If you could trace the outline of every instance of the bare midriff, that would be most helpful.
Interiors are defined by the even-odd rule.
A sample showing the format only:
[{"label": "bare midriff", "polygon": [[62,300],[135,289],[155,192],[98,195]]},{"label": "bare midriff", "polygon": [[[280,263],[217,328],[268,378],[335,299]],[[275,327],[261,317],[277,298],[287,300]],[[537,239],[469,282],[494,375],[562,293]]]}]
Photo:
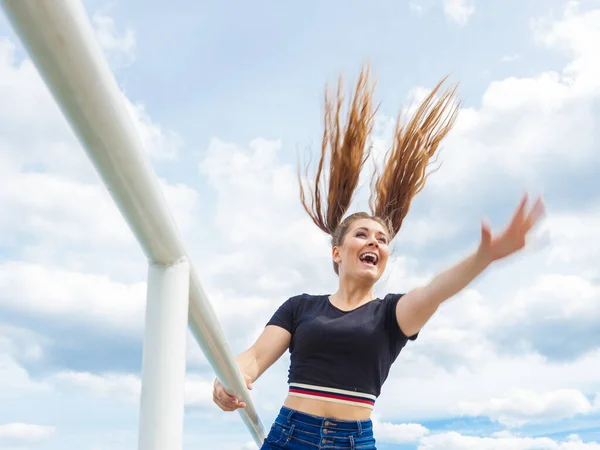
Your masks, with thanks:
[{"label": "bare midriff", "polygon": [[355,406],[336,403],[314,399],[291,396],[288,395],[284,403],[284,407],[311,415],[339,420],[369,420],[371,415],[371,409],[359,406]]}]

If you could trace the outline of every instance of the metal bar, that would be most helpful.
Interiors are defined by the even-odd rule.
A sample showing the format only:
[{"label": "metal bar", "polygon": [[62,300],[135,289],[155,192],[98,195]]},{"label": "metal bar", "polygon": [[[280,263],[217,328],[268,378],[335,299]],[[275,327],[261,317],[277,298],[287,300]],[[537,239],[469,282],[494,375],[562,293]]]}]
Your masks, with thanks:
[{"label": "metal bar", "polygon": [[[86,151],[151,263],[169,264],[187,255],[179,233],[125,104],[122,94],[97,42],[88,16],[80,0],[0,0],[12,24],[57,102]],[[258,446],[262,445],[265,433],[242,376],[194,267],[190,263],[190,289],[189,324],[192,332],[217,375],[228,391],[241,397],[247,406],[240,414]]]},{"label": "metal bar", "polygon": [[183,446],[184,393],[186,364],[186,334],[188,318],[189,278],[189,262],[184,258],[171,265],[150,264],[148,274],[147,297],[142,369],[142,385],[140,411],[138,446],[139,450],[181,450]]}]

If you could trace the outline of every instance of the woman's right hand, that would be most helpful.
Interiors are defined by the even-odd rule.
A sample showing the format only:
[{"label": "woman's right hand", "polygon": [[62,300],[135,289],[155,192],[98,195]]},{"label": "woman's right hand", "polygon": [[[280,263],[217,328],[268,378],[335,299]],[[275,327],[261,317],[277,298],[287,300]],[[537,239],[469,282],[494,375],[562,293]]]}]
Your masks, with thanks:
[{"label": "woman's right hand", "polygon": [[[218,407],[225,411],[234,411],[240,408],[245,408],[246,404],[239,399],[228,394],[218,379],[215,379],[213,387],[213,400]],[[246,374],[242,374],[246,383],[247,388],[250,390],[253,388],[250,377]]]}]

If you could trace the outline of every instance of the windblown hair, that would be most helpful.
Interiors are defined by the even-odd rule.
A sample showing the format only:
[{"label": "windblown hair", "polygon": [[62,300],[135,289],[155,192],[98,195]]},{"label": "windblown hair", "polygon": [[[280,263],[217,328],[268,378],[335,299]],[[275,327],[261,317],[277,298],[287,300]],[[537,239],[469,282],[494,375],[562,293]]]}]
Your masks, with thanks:
[{"label": "windblown hair", "polygon": [[[332,246],[340,246],[350,226],[357,219],[370,218],[382,224],[388,233],[390,241],[396,236],[415,196],[422,190],[428,176],[427,169],[434,158],[441,142],[454,125],[458,112],[459,103],[454,101],[457,86],[446,90],[439,95],[446,78],[442,79],[406,122],[399,116],[392,145],[385,157],[381,175],[373,174],[370,202],[371,215],[365,212],[355,213],[342,220],[352,202],[362,169],[370,154],[370,149],[365,148],[373,128],[376,109],[373,103],[374,84],[369,81],[370,71],[366,64],[361,71],[345,119],[342,123],[342,109],[344,104],[343,81],[340,77],[334,99],[326,86],[324,109],[324,127],[320,158],[313,184],[309,187],[310,197],[308,202],[303,182],[299,172],[300,196],[303,207],[318,227],[332,237]],[[325,164],[329,157],[328,176]],[[338,274],[338,267],[334,262],[334,270]]]}]

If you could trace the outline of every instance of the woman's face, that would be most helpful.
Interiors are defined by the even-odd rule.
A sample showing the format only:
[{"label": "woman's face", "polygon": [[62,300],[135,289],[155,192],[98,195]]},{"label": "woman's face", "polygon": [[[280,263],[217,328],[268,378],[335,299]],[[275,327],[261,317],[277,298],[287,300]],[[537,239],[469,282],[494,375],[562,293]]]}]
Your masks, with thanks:
[{"label": "woman's face", "polygon": [[375,283],[382,275],[386,267],[389,255],[389,236],[385,229],[378,221],[371,219],[358,219],[351,224],[340,246],[334,246],[332,253],[333,259],[339,266],[340,277],[354,277]]}]

